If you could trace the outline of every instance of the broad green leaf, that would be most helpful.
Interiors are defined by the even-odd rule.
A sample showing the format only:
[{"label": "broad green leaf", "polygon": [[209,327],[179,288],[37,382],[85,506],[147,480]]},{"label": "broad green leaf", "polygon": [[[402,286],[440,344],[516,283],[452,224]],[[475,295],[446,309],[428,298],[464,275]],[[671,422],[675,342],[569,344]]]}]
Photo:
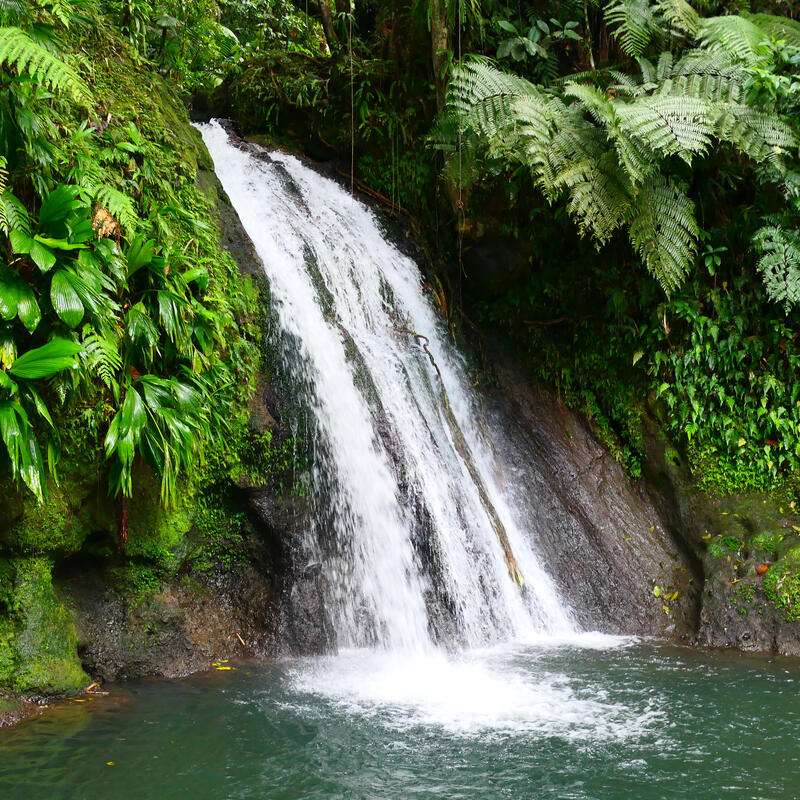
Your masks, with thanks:
[{"label": "broad green leaf", "polygon": [[122,413],[121,424],[124,429],[138,433],[147,421],[147,413],[145,405],[140,395],[134,388],[130,387],[126,394],[122,409]]},{"label": "broad green leaf", "polygon": [[72,328],[76,327],[82,320],[84,315],[84,307],[78,294],[72,286],[68,273],[64,269],[56,271],[53,275],[50,288],[50,298],[55,311],[65,324]]},{"label": "broad green leaf", "polygon": [[56,262],[56,256],[49,247],[34,239],[30,242],[30,248],[29,252],[32,260],[35,262],[42,272],[47,272],[53,267]]},{"label": "broad green leaf", "polygon": [[202,289],[207,288],[209,281],[208,271],[203,267],[197,267],[186,270],[182,275],[183,279],[188,283],[195,282]]},{"label": "broad green leaf", "polygon": [[55,249],[68,251],[78,249],[85,249],[87,245],[74,243],[67,239],[49,238],[37,235],[33,236],[34,240],[50,248]]},{"label": "broad green leaf", "polygon": [[12,249],[14,253],[23,254],[29,253],[31,244],[34,240],[21,230],[15,229],[10,232],[9,237]]},{"label": "broad green leaf", "polygon": [[155,242],[152,240],[145,240],[140,236],[135,236],[128,250],[127,254],[128,268],[127,272],[129,277],[142,267],[150,263],[153,259]]},{"label": "broad green leaf", "polygon": [[19,294],[17,286],[13,283],[0,280],[0,315],[4,320],[9,321],[16,317],[19,298]]},{"label": "broad green leaf", "polygon": [[7,389],[13,394],[17,392],[18,390],[17,384],[7,375],[5,371],[0,370],[0,387]]},{"label": "broad green leaf", "polygon": [[81,201],[76,200],[77,188],[60,185],[51,192],[44,201],[39,212],[39,228],[60,238],[65,231],[66,221],[72,211],[82,205]]},{"label": "broad green leaf", "polygon": [[20,320],[28,331],[31,333],[36,329],[41,319],[41,314],[37,300],[33,291],[29,285],[20,280],[17,284],[18,290],[18,298],[17,313]]},{"label": "broad green leaf", "polygon": [[80,345],[72,341],[61,339],[54,339],[45,345],[28,351],[16,359],[8,371],[17,378],[34,379],[48,377],[65,369],[73,368],[77,362],[75,357],[82,349]]},{"label": "broad green leaf", "polygon": [[26,386],[24,391],[32,400],[38,414],[49,423],[51,428],[55,428],[52,418],[48,409],[42,398],[33,386],[33,385]]}]

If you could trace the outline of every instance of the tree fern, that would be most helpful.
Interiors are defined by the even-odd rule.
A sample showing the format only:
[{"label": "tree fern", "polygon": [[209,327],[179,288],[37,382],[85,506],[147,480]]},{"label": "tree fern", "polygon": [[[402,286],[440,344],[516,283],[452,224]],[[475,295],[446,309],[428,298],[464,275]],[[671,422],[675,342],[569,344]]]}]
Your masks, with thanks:
[{"label": "tree fern", "polygon": [[656,7],[648,0],[618,0],[606,6],[605,15],[606,24],[614,31],[624,52],[629,56],[636,57],[643,55],[648,48],[653,38],[661,34],[656,13]]},{"label": "tree fern", "polygon": [[656,95],[651,97],[641,98],[635,102],[618,104],[616,111],[623,132],[642,141],[652,150],[667,156],[677,155],[689,164],[695,155],[703,154],[709,149],[714,131],[709,104],[697,98]]},{"label": "tree fern", "polygon": [[746,105],[738,104],[726,104],[719,107],[716,112],[716,134],[721,140],[731,142],[739,150],[758,162],[767,161],[781,169],[783,165],[782,155],[790,149],[796,147],[797,141],[791,127],[773,114],[765,113]]},{"label": "tree fern", "polygon": [[770,56],[769,35],[750,18],[738,15],[730,15],[707,18],[701,21],[698,31],[698,40],[705,47],[711,50],[720,50],[729,52],[739,60],[751,63],[756,63]]},{"label": "tree fern", "polygon": [[694,204],[686,193],[686,186],[659,176],[639,192],[634,202],[629,234],[631,242],[647,267],[668,294],[680,286],[696,255],[696,244],[699,231],[694,212]]},{"label": "tree fern", "polygon": [[693,7],[685,0],[659,0],[658,9],[666,25],[671,29],[689,37],[696,36],[700,23],[699,16]]},{"label": "tree fern", "polygon": [[[459,143],[469,142],[471,164],[481,146],[492,156],[527,165],[535,182],[550,201],[565,198],[568,211],[582,233],[602,246],[620,227],[628,226],[632,246],[668,293],[676,289],[691,267],[696,255],[698,228],[685,184],[666,176],[670,158],[678,157],[688,164],[705,155],[718,143],[728,144],[741,154],[768,167],[769,180],[784,183],[787,191],[800,191],[800,178],[794,181],[785,168],[784,155],[798,146],[793,127],[770,110],[743,103],[752,78],[751,65],[767,35],[750,19],[729,24],[728,18],[714,18],[699,25],[699,35],[706,46],[689,50],[676,60],[671,52],[662,53],[657,60],[638,58],[641,78],[613,69],[572,78],[545,92],[526,81],[480,62],[454,68],[447,111],[456,123]],[[648,18],[638,0],[611,5],[608,17],[638,42],[633,32],[636,23],[640,32],[668,13],[663,3]],[[765,238],[765,265],[780,252],[790,265],[795,240],[785,236],[780,240]],[[778,283],[772,272],[761,270],[771,281],[773,296]],[[734,49],[740,40],[747,44],[740,55]],[[794,302],[790,289],[782,292]],[[794,26],[786,24],[785,28],[793,35]]]},{"label": "tree fern", "polygon": [[0,32],[0,64],[15,68],[20,73],[32,74],[42,83],[54,90],[66,91],[79,101],[86,101],[90,95],[83,80],[70,66],[35,42],[28,34],[16,27],[1,27]]},{"label": "tree fern", "polygon": [[771,39],[782,41],[789,46],[800,48],[800,22],[786,17],[760,13],[756,14],[742,13],[743,17],[755,25]]},{"label": "tree fern", "polygon": [[762,255],[757,265],[769,297],[774,301],[783,304],[786,311],[792,306],[800,303],[800,237],[796,231],[777,226],[768,226],[759,230],[754,237],[754,243],[757,249]]}]

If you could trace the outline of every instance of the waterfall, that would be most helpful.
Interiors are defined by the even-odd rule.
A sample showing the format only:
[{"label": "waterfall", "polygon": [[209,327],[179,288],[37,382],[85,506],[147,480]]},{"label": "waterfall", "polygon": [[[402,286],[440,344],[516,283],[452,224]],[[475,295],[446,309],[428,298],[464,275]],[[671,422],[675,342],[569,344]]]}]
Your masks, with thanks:
[{"label": "waterfall", "polygon": [[[502,454],[495,452],[476,397],[466,378],[466,369],[425,291],[419,268],[387,239],[376,216],[333,181],[304,166],[297,158],[275,152],[266,157],[253,146],[234,146],[218,122],[199,126],[220,180],[263,262],[283,345],[285,364],[314,416],[315,455],[310,483],[312,527],[308,532],[310,550],[318,555],[330,596],[326,599],[339,647],[373,646],[423,652],[442,639],[471,648],[544,634],[561,635],[574,631],[575,624],[535,551],[535,531],[526,531],[505,487]],[[515,582],[509,568],[509,548],[524,580],[524,591]]]}]

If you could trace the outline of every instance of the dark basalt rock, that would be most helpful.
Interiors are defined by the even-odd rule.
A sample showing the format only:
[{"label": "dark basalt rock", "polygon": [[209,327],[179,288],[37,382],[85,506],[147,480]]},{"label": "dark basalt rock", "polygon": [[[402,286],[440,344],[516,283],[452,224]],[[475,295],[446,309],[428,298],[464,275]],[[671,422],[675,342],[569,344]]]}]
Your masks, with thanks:
[{"label": "dark basalt rock", "polygon": [[505,479],[524,512],[529,536],[544,565],[584,628],[615,633],[689,637],[696,631],[702,577],[695,559],[677,542],[640,483],[632,482],[593,434],[586,421],[531,383],[501,350],[494,350],[490,355],[498,385],[485,398],[493,429],[500,434],[496,443],[512,466]]}]

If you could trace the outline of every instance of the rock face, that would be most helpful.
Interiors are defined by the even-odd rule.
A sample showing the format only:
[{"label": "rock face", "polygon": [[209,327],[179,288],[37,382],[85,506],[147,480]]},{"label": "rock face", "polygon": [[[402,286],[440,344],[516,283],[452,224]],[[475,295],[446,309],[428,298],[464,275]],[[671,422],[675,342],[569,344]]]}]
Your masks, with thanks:
[{"label": "rock face", "polygon": [[115,588],[113,577],[106,568],[77,564],[60,571],[59,580],[61,595],[74,614],[79,634],[78,653],[84,668],[94,679],[106,682],[151,676],[181,677],[206,668],[217,659],[249,655],[268,656],[278,652],[278,638],[275,624],[277,600],[268,579],[258,568],[259,561],[266,567],[269,563],[268,554],[262,554],[261,559],[253,558],[246,566],[227,574],[181,579],[141,598]]},{"label": "rock face", "polygon": [[491,356],[498,385],[486,395],[487,409],[502,440],[497,442],[513,465],[513,473],[505,476],[508,486],[515,492],[520,507],[526,508],[531,541],[583,628],[617,633],[690,637],[697,627],[702,576],[698,560],[674,538],[666,521],[647,494],[643,485],[632,482],[592,433],[585,420],[558,403],[554,397],[532,385],[506,355],[495,349]]},{"label": "rock face", "polygon": [[633,482],[594,436],[586,420],[560,405],[554,397],[533,384],[501,347],[489,347],[497,385],[486,394],[487,409],[514,471],[505,478],[526,511],[531,540],[581,625],[610,632],[675,637],[703,646],[800,655],[800,526],[788,499],[759,494],[713,498],[699,491],[680,454],[666,441],[654,416],[645,417],[644,479]]},{"label": "rock face", "polygon": [[684,462],[659,434],[656,422],[650,419],[646,433],[645,479],[651,499],[673,534],[701,565],[704,582],[695,642],[704,646],[737,648],[750,651],[769,651],[786,655],[800,655],[800,526],[788,499],[765,494],[713,498],[698,492]]}]

